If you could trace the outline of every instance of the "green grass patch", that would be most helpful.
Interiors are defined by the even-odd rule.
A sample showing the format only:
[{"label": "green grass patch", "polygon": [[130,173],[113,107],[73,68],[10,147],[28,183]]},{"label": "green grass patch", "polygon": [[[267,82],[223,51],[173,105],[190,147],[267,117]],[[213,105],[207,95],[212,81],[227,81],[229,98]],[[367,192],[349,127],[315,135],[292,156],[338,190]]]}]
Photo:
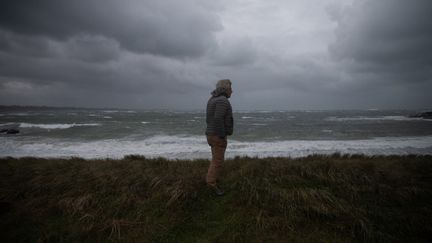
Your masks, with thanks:
[{"label": "green grass patch", "polygon": [[226,193],[223,197],[216,197],[206,186],[204,180],[209,161],[205,160],[181,160],[171,161],[161,158],[151,160],[141,156],[131,155],[119,160],[85,160],[80,158],[60,159],[22,158],[0,158],[0,240],[6,242],[307,242],[427,242],[432,232],[432,156],[371,156],[334,154],[330,156],[318,155],[295,159],[287,158],[259,158],[238,157],[225,161],[221,184]]}]

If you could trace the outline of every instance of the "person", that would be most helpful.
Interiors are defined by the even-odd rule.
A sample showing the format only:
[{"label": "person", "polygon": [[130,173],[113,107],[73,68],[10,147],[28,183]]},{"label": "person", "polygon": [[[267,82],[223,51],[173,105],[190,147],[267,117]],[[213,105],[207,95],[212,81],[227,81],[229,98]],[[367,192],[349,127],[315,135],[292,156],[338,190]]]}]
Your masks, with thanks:
[{"label": "person", "polygon": [[227,146],[227,136],[233,134],[233,130],[234,122],[232,112],[232,107],[228,99],[232,94],[231,80],[227,79],[217,81],[216,89],[212,92],[207,104],[206,115],[206,121],[207,125],[206,132],[207,142],[211,148],[212,156],[206,177],[206,183],[216,194],[220,196],[224,194],[224,192],[217,183],[221,172]]}]

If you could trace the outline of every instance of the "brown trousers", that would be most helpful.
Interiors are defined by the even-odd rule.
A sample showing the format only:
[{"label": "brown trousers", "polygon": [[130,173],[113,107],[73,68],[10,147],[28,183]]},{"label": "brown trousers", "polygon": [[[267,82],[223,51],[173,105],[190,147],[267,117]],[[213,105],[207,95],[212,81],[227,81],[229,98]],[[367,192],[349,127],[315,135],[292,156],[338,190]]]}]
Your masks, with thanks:
[{"label": "brown trousers", "polygon": [[212,152],[212,159],[209,166],[208,171],[206,178],[206,181],[208,185],[215,186],[220,175],[222,168],[222,164],[224,160],[225,151],[227,146],[227,141],[226,137],[225,139],[219,137],[215,135],[207,135],[207,140]]}]

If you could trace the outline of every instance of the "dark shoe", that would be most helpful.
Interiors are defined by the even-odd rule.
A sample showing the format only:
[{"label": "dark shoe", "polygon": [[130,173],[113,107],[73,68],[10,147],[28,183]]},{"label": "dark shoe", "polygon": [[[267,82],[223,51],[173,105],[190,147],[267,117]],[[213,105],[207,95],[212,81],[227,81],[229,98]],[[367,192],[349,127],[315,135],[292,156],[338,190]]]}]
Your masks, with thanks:
[{"label": "dark shoe", "polygon": [[220,189],[217,185],[213,186],[209,185],[209,189],[210,187],[214,193],[218,196],[222,196],[226,193],[224,191]]}]

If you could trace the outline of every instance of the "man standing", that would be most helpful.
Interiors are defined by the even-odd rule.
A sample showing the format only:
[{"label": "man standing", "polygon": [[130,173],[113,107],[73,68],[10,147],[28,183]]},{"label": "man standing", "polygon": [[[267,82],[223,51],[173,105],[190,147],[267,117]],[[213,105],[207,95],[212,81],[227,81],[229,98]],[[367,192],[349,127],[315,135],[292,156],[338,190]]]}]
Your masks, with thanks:
[{"label": "man standing", "polygon": [[206,178],[207,185],[214,190],[217,195],[223,195],[224,193],[217,184],[217,181],[221,172],[222,166],[227,145],[227,136],[233,134],[233,123],[232,108],[228,98],[230,98],[232,93],[231,82],[229,79],[218,80],[216,88],[211,94],[211,96],[207,104],[206,117],[207,128],[206,130],[207,140],[212,152],[212,159],[209,166]]}]

